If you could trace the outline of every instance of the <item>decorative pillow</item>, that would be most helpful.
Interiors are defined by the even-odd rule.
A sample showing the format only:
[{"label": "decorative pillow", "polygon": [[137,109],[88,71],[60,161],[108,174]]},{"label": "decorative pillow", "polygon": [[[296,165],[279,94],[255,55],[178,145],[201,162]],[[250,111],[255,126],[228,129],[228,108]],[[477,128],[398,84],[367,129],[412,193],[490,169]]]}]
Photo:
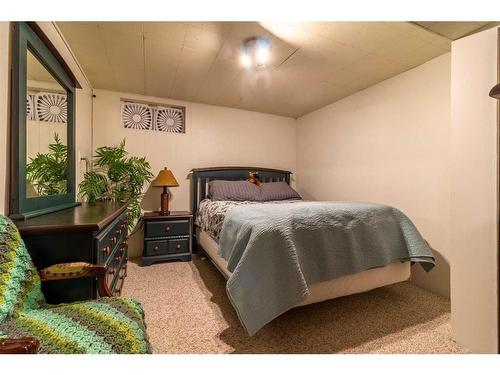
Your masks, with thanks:
[{"label": "decorative pillow", "polygon": [[284,181],[274,182],[263,183],[259,188],[261,192],[260,200],[263,201],[288,200],[298,199],[302,199],[300,195],[291,187]]},{"label": "decorative pillow", "polygon": [[209,182],[208,187],[208,198],[217,201],[261,201],[261,188],[250,182],[245,180],[237,181],[214,180]]}]

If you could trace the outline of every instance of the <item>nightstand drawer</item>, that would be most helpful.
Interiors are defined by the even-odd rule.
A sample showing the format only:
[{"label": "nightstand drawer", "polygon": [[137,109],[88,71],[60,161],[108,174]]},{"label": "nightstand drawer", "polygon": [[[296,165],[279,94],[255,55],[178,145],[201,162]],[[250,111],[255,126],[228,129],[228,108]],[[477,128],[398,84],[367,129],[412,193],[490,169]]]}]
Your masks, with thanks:
[{"label": "nightstand drawer", "polygon": [[181,239],[161,240],[154,240],[146,241],[145,256],[153,256],[170,254],[185,253],[189,253],[189,238],[179,238]]},{"label": "nightstand drawer", "polygon": [[157,241],[146,241],[146,244],[145,255],[148,256],[164,255],[168,253],[169,246],[168,241],[169,240],[161,240]]},{"label": "nightstand drawer", "polygon": [[169,254],[182,253],[186,253],[190,252],[189,247],[189,240],[190,239],[187,238],[183,239],[172,239],[168,241],[168,252]]},{"label": "nightstand drawer", "polygon": [[146,222],[146,228],[145,237],[159,237],[179,235],[188,235],[190,228],[190,220],[166,220],[164,221],[150,221]]}]

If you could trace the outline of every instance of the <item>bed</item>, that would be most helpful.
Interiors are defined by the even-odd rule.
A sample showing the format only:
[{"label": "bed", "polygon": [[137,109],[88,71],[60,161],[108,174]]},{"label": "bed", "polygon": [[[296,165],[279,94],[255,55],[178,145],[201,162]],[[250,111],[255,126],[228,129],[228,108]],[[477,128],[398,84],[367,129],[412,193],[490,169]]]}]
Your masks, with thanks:
[{"label": "bed", "polygon": [[[352,210],[352,203],[288,201],[274,202],[218,202],[207,199],[209,182],[218,180],[227,181],[247,180],[249,172],[258,174],[261,182],[283,182],[290,184],[290,171],[252,167],[214,167],[192,169],[192,205],[195,216],[193,234],[197,250],[202,256],[206,255],[219,271],[227,280],[226,289],[230,300],[247,332],[252,335],[273,319],[292,308],[366,291],[407,280],[410,275],[410,263],[420,262],[429,270],[435,262],[429,247],[407,217],[392,207],[368,204],[361,204]],[[328,272],[336,266],[324,266],[330,261],[327,257],[320,261],[315,258],[320,249],[312,253],[304,252],[304,244],[292,234],[276,238],[276,225],[268,224],[283,221],[285,228],[300,222],[303,230],[308,231],[301,220],[315,210],[320,212],[322,219],[334,212],[337,229],[362,221],[358,217],[366,216],[365,222],[375,223],[378,241],[385,236],[379,224],[388,210],[404,222],[395,229],[409,232],[396,242],[382,244],[391,252],[391,247],[412,247],[418,249],[409,256],[394,255],[364,264],[354,269]],[[342,254],[354,253],[350,262],[361,262],[355,245],[343,245]],[[209,229],[215,224],[206,225],[203,220],[216,222],[216,230]],[[348,234],[354,233],[354,242],[361,235],[350,228]],[[348,217],[349,221],[341,222],[339,218]],[[333,230],[326,228],[328,238]],[[347,238],[348,244],[352,243],[353,238]],[[358,248],[367,242],[360,241]],[[331,246],[321,245],[322,249]],[[339,209],[342,215],[337,215]]]}]

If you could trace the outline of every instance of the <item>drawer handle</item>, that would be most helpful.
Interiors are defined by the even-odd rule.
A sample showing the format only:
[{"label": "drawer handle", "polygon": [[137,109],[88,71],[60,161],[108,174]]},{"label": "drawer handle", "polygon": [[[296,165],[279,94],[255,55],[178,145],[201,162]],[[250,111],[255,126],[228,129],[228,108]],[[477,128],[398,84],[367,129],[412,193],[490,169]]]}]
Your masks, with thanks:
[{"label": "drawer handle", "polygon": [[155,245],[153,249],[155,251],[159,251],[159,249],[160,249],[158,245]]},{"label": "drawer handle", "polygon": [[117,263],[120,259],[120,258],[118,255],[116,258],[115,256],[115,260]]},{"label": "drawer handle", "polygon": [[109,254],[110,252],[110,248],[109,246],[104,248],[103,247],[102,252],[105,254]]},{"label": "drawer handle", "polygon": [[112,243],[116,243],[117,242],[117,238],[114,236],[111,240]]},{"label": "drawer handle", "polygon": [[170,230],[170,226],[166,226],[165,229],[166,232],[169,232]]},{"label": "drawer handle", "polygon": [[179,244],[177,244],[176,247],[177,250],[181,249],[181,245]]}]

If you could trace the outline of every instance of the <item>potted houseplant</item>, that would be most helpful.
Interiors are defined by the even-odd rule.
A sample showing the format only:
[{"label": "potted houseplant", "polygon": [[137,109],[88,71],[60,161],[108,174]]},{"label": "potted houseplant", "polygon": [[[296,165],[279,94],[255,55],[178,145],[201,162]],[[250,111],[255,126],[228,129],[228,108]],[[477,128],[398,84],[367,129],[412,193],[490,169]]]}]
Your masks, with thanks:
[{"label": "potted houseplant", "polygon": [[79,196],[86,199],[91,204],[97,201],[105,201],[128,202],[128,216],[129,228],[132,229],[141,215],[140,202],[143,196],[143,186],[152,180],[153,176],[150,170],[150,165],[144,157],[128,156],[128,152],[125,149],[125,139],[117,146],[111,147],[105,146],[97,148],[93,162],[93,169],[85,173],[83,181],[79,184]]}]

